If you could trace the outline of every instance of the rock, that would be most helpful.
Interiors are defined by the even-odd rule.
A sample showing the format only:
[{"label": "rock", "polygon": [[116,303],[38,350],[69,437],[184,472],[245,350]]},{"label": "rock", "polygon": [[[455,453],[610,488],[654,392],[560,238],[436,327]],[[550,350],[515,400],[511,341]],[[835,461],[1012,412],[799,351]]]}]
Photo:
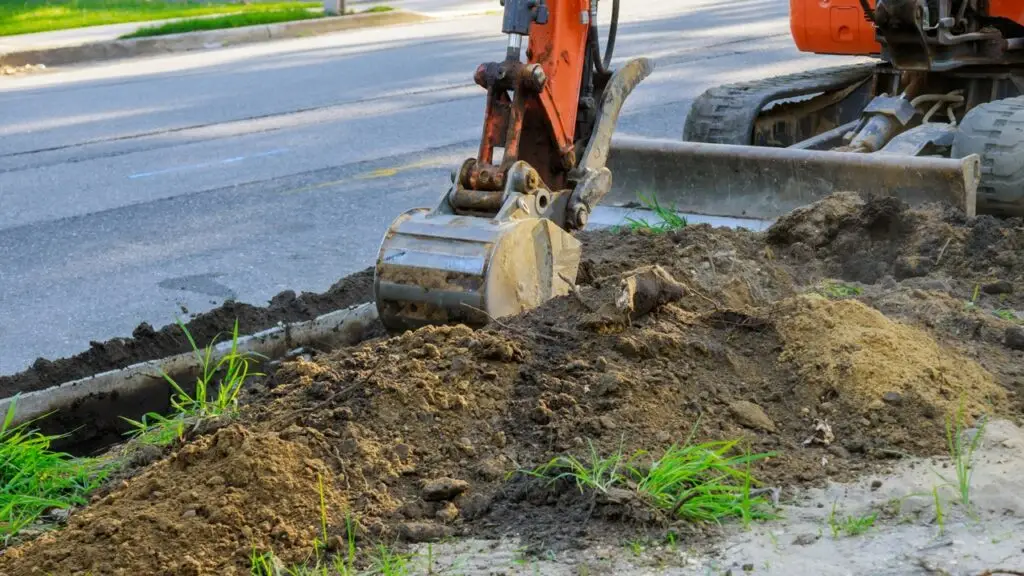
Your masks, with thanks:
[{"label": "rock", "polygon": [[505,474],[505,466],[502,457],[495,457],[483,460],[477,467],[477,474],[483,479],[487,481],[494,481],[499,479]]},{"label": "rock", "polygon": [[874,399],[868,404],[867,409],[873,411],[880,410],[885,408],[885,404],[882,400]]},{"label": "rock", "polygon": [[482,516],[490,510],[491,502],[490,498],[480,493],[475,493],[466,497],[460,501],[460,509],[462,517],[468,520],[472,520]]},{"label": "rock", "polygon": [[605,415],[599,417],[598,421],[600,425],[603,429],[611,431],[616,429],[617,425],[614,419],[609,416]]},{"label": "rock", "polygon": [[439,524],[420,522],[408,522],[399,525],[399,533],[405,541],[413,543],[435,541],[449,536],[453,533],[452,529],[446,526]]},{"label": "rock", "polygon": [[761,407],[751,402],[745,401],[738,401],[730,404],[729,408],[738,421],[745,426],[770,432],[776,432],[777,430],[773,422],[767,415]]},{"label": "rock", "polygon": [[814,544],[819,538],[817,535],[810,533],[806,533],[797,536],[793,542],[794,545],[805,546]]},{"label": "rock", "polygon": [[421,496],[425,501],[432,502],[450,500],[469,489],[469,485],[466,481],[448,478],[439,478],[441,479],[430,480],[425,483],[422,489]]},{"label": "rock", "polygon": [[1016,350],[1024,350],[1024,327],[1018,326],[1013,326],[1006,329],[1005,334],[1005,343],[1007,347]]},{"label": "rock", "polygon": [[1008,281],[1004,280],[1000,280],[982,286],[982,291],[986,293],[995,295],[1000,294],[1012,294],[1014,291],[1013,285]]},{"label": "rock", "polygon": [[437,519],[449,524],[455,521],[459,515],[459,511],[457,507],[450,502],[448,502],[438,510],[436,514]]},{"label": "rock", "polygon": [[882,400],[887,403],[891,405],[898,405],[902,403],[902,397],[899,393],[890,391],[883,394]]},{"label": "rock", "polygon": [[881,480],[876,479],[872,481],[871,486],[871,490],[874,491],[879,489],[882,485],[883,484]]}]

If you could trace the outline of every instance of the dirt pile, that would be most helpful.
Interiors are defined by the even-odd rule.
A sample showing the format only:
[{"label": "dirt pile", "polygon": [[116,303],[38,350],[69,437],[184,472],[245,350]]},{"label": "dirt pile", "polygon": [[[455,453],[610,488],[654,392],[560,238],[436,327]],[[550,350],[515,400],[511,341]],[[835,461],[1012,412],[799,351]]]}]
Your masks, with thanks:
[{"label": "dirt pile", "polygon": [[793,363],[800,377],[814,383],[825,395],[842,394],[860,398],[863,404],[873,409],[881,407],[883,402],[900,406],[906,397],[912,397],[932,415],[955,411],[962,400],[967,413],[984,413],[991,404],[1005,404],[1008,392],[995,382],[993,376],[972,360],[938,345],[928,334],[917,328],[890,320],[876,310],[854,300],[832,301],[813,294],[784,301],[772,312],[785,349],[779,360]]},{"label": "dirt pile", "polygon": [[[250,513],[225,517],[232,536],[209,532],[218,560],[193,544],[138,546],[134,573],[157,573],[187,556],[219,575],[246,569],[251,540],[297,557],[304,540],[308,549],[318,518],[313,471],[321,469],[334,511],[345,505],[360,525],[360,538],[431,540],[445,535],[517,533],[545,539],[545,546],[583,545],[596,539],[617,540],[623,519],[642,524],[651,519],[619,501],[597,501],[563,485],[552,486],[508,473],[540,464],[567,452],[586,455],[591,441],[601,452],[663,449],[684,441],[697,426],[697,439],[745,439],[751,451],[778,453],[754,471],[765,484],[783,489],[854,477],[883,465],[900,453],[937,454],[945,451],[944,423],[962,396],[972,414],[1019,412],[1022,357],[1001,335],[1016,323],[993,312],[1019,306],[1023,253],[1013,251],[1024,239],[1021,222],[970,221],[939,211],[911,211],[898,203],[839,195],[783,219],[766,234],[695,226],[668,234],[585,233],[585,259],[577,292],[476,332],[464,327],[428,328],[286,364],[245,411],[246,432],[233,427],[180,451],[75,518],[70,529],[0,559],[0,573],[24,574],[27,566],[49,566],[69,574],[92,565],[100,546],[157,542],[189,530],[213,529],[207,515],[188,516],[170,486],[202,486],[214,475],[229,480],[228,460],[198,458],[185,477],[175,465],[188,450],[212,451],[222,437],[236,435],[273,443],[259,454],[295,454],[276,465],[285,474],[266,474],[234,494]],[[180,532],[139,518],[146,509],[161,509]],[[277,523],[288,525],[296,539],[273,540]],[[122,520],[117,532],[95,532],[106,518]],[[972,289],[1002,281],[1004,290]],[[821,282],[830,277],[847,281],[840,286]]]},{"label": "dirt pile", "polygon": [[[316,441],[300,435],[253,432],[235,424],[191,443],[70,518],[69,525],[58,533],[46,535],[20,549],[8,550],[0,567],[0,574],[168,575],[247,574],[251,551],[272,549],[284,560],[296,563],[305,559],[320,528],[319,480],[329,487],[334,486],[334,475],[307,445]],[[328,489],[325,493],[328,508],[335,513],[345,508],[337,490]]]}]

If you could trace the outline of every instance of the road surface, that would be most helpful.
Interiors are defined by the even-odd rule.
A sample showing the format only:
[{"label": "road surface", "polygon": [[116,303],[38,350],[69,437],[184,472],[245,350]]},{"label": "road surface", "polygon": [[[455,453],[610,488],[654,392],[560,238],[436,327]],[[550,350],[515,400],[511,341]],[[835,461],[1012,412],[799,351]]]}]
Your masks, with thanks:
[{"label": "road surface", "polygon": [[[445,191],[450,170],[473,152],[480,132],[484,94],[471,80],[477,64],[503,56],[500,15],[465,16],[440,22],[347,32],[334,35],[80,67],[21,77],[0,78],[0,375],[22,371],[37,357],[55,358],[81,352],[92,342],[129,334],[141,321],[162,327],[184,308],[200,313],[230,298],[261,305],[280,290],[323,291],[340,277],[372,265],[384,229],[401,210],[433,203]],[[835,58],[798,54],[789,38],[787,3],[776,0],[624,0],[615,61],[643,55],[654,59],[658,69],[633,93],[618,124],[621,132],[678,139],[690,100],[708,86],[835,64]]]}]

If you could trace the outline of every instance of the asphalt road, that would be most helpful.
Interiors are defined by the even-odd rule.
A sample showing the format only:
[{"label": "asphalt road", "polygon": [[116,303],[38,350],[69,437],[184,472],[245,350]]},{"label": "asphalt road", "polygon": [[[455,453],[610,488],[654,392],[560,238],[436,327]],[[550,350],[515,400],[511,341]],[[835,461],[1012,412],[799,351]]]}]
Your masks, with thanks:
[{"label": "asphalt road", "polygon": [[[503,57],[499,15],[481,15],[433,23],[346,32],[328,36],[81,67],[0,80],[0,374],[17,373],[38,357],[55,358],[83,351],[89,342],[127,335],[143,320],[159,327],[172,321],[182,306],[199,313],[231,298],[261,305],[280,290],[323,291],[338,278],[372,264],[384,229],[402,210],[433,203],[446,189],[449,171],[476,148],[485,95],[471,81],[478,63]],[[621,132],[678,139],[690,100],[708,86],[835,64],[829,57],[798,54],[789,36],[787,3],[780,0],[624,0],[615,60],[636,56],[654,57],[658,69],[633,93],[618,124]]]}]

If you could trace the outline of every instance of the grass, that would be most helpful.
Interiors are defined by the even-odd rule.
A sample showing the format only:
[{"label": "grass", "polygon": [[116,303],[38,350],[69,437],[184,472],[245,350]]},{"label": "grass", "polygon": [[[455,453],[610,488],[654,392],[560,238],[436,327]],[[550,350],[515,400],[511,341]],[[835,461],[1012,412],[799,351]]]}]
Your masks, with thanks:
[{"label": "grass", "polygon": [[318,2],[285,2],[244,4],[240,2],[201,2],[186,0],[179,2],[159,0],[146,1],[136,0],[0,0],[0,36],[23,34],[103,25],[177,18],[192,18],[220,14],[255,14],[317,7],[323,5]]},{"label": "grass", "polygon": [[310,11],[303,7],[295,6],[288,8],[273,10],[246,12],[205,18],[197,18],[168,22],[158,26],[142,27],[132,33],[121,36],[122,39],[158,36],[191,32],[222,29],[271,24],[275,23],[322,18],[324,13]]},{"label": "grass", "polygon": [[86,504],[88,494],[104,481],[109,470],[102,460],[74,458],[66,454],[52,450],[52,443],[62,437],[45,435],[30,427],[31,421],[13,427],[16,399],[9,407],[0,428],[0,536],[6,546],[10,539],[51,509],[64,509]]},{"label": "grass", "polygon": [[[236,415],[238,408],[239,395],[248,378],[263,374],[250,372],[250,363],[255,355],[238,352],[238,322],[233,326],[231,350],[214,363],[214,351],[217,345],[216,338],[202,351],[184,324],[179,318],[177,323],[186,335],[201,368],[201,374],[197,376],[194,394],[190,394],[165,372],[161,374],[175,392],[171,399],[171,414],[167,416],[152,412],[144,415],[140,421],[122,418],[134,427],[128,434],[140,442],[162,446],[184,439],[188,427],[195,427],[210,419]],[[217,375],[222,373],[216,386]]]},{"label": "grass", "polygon": [[973,473],[974,455],[981,443],[985,426],[984,420],[979,424],[972,438],[965,438],[964,432],[965,418],[963,403],[962,402],[953,418],[947,418],[946,427],[947,445],[956,475],[955,481],[951,481],[940,474],[949,486],[955,489],[958,497],[958,501],[969,514],[971,510],[971,484]]},{"label": "grass", "polygon": [[1017,322],[1018,320],[1016,313],[1012,310],[1006,309],[1000,309],[993,311],[993,314],[1001,319],[1013,322]]},{"label": "grass", "polygon": [[687,226],[687,221],[674,210],[661,206],[655,197],[649,198],[641,194],[640,199],[643,206],[652,211],[661,221],[657,223],[651,223],[644,219],[625,218],[629,225],[627,227],[632,231],[641,230],[652,233],[663,233],[681,229]]},{"label": "grass", "polygon": [[848,516],[841,518],[837,515],[836,508],[837,504],[834,503],[828,522],[834,538],[839,538],[840,534],[844,533],[848,536],[856,536],[864,533],[874,526],[877,517],[877,513],[861,516]]},{"label": "grass", "polygon": [[863,291],[861,288],[846,284],[829,280],[824,282],[819,290],[821,294],[831,299],[842,299],[854,297],[861,295]]},{"label": "grass", "polygon": [[756,519],[766,519],[775,517],[764,510],[765,502],[762,497],[752,495],[751,487],[757,482],[750,473],[750,464],[754,461],[773,456],[773,453],[751,455],[736,450],[737,440],[694,444],[688,439],[684,445],[673,444],[648,469],[633,464],[648,454],[641,450],[627,457],[621,449],[606,457],[600,456],[591,443],[588,461],[583,461],[571,455],[560,456],[535,469],[522,472],[554,482],[565,479],[573,480],[579,490],[607,494],[613,489],[627,490],[651,507],[678,519],[689,521],[718,523],[729,518],[741,518],[745,525]]}]

